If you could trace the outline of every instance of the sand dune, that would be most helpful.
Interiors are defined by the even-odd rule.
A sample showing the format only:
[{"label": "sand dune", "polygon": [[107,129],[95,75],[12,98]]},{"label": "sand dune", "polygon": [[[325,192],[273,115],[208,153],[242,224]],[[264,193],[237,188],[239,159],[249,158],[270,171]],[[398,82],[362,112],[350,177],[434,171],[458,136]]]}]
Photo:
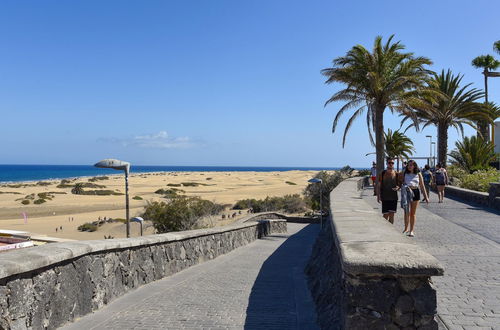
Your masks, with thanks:
[{"label": "sand dune", "polygon": [[[40,186],[33,182],[27,183],[26,187],[10,187],[5,184],[0,185],[0,192],[0,229],[22,230],[49,236],[80,240],[97,239],[110,235],[116,238],[125,236],[124,224],[119,223],[106,224],[93,233],[77,231],[77,227],[86,222],[96,221],[99,217],[125,218],[124,203],[124,196],[111,196],[77,195],[71,193],[71,188],[56,188],[61,180],[52,180],[49,185]],[[138,174],[132,174],[129,181],[130,193],[131,216],[140,215],[147,201],[162,200],[161,196],[154,193],[157,189],[177,188],[183,190],[185,195],[196,196],[223,204],[233,204],[238,200],[248,198],[258,199],[273,196],[301,193],[307,184],[307,180],[317,173],[316,171],[289,171],[285,172],[169,172]],[[106,186],[100,189],[112,190],[118,193],[124,193],[124,176],[117,175],[93,183]],[[52,199],[35,206],[32,199],[29,205],[21,205],[21,200],[33,193],[37,199],[37,193],[58,192]],[[133,237],[139,235],[139,224],[133,224],[131,231]],[[28,223],[24,224],[21,212],[28,213]],[[227,224],[228,220],[223,221],[217,219],[215,224]],[[88,182],[88,178],[80,178],[74,182]],[[181,183],[194,183],[198,186],[185,186]],[[148,228],[146,234],[152,234],[154,229]],[[133,196],[139,196],[143,200],[134,200]],[[182,185],[173,187],[167,184]],[[84,188],[90,190],[99,188]]]}]

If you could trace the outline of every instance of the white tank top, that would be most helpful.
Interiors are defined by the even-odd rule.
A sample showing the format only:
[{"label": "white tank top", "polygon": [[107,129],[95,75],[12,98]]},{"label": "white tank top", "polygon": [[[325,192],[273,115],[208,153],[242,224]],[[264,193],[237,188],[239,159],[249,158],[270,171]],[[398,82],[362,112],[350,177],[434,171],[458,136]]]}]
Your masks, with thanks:
[{"label": "white tank top", "polygon": [[419,187],[419,178],[418,174],[408,173],[406,173],[404,177],[404,183],[410,187]]}]

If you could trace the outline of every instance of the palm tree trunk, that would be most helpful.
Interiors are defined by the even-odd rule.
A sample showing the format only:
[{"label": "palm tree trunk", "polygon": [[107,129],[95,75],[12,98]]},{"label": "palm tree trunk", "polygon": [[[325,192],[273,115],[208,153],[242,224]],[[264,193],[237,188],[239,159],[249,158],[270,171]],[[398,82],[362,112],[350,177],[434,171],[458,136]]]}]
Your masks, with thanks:
[{"label": "palm tree trunk", "polygon": [[381,173],[385,167],[385,158],[384,160],[385,151],[383,118],[384,107],[380,105],[375,105],[375,143],[376,145],[377,173]]},{"label": "palm tree trunk", "polygon": [[[478,120],[477,126],[478,124],[478,133],[477,135],[486,141],[490,141],[490,130],[489,123],[483,120],[479,121]],[[485,91],[485,104],[488,104],[488,85],[487,80],[488,82],[488,71],[485,69],[483,72],[484,77]]]},{"label": "palm tree trunk", "polygon": [[448,128],[446,125],[442,124],[438,124],[438,162],[444,167],[446,167],[447,157],[447,153],[448,133]]}]

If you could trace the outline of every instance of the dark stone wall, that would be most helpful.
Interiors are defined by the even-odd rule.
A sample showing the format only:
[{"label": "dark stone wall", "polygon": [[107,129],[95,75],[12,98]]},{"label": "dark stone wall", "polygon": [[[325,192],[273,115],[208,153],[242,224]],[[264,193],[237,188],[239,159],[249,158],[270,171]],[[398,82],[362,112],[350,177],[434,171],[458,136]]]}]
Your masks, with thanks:
[{"label": "dark stone wall", "polygon": [[189,239],[128,248],[107,250],[56,263],[44,268],[14,275],[0,280],[0,329],[53,329],[102,307],[130,290],[180,271],[186,268],[229,252],[268,234],[286,232],[286,221],[261,221],[252,226],[228,230],[220,233],[195,237]]},{"label": "dark stone wall", "polygon": [[308,282],[311,293],[316,305],[318,323],[321,329],[340,329],[343,322],[342,301],[343,284],[342,280],[341,261],[337,249],[334,244],[333,234],[330,225],[330,221],[326,221],[316,241],[308,264],[306,268],[306,273],[308,277]]},{"label": "dark stone wall", "polygon": [[430,281],[430,277],[408,276],[403,277],[387,276],[373,276],[353,275],[346,273],[342,270],[342,261],[330,225],[331,221],[327,221],[314,246],[310,260],[306,268],[311,293],[315,302],[318,316],[318,323],[321,329],[335,330],[342,329],[438,329],[438,325],[435,319],[437,308],[436,291]]},{"label": "dark stone wall", "polygon": [[497,193],[496,188],[490,188],[490,193],[479,192],[467,189],[457,187],[453,186],[446,186],[445,191],[445,196],[449,196],[457,198],[464,201],[490,207],[495,209],[500,210],[500,197],[497,197]]}]

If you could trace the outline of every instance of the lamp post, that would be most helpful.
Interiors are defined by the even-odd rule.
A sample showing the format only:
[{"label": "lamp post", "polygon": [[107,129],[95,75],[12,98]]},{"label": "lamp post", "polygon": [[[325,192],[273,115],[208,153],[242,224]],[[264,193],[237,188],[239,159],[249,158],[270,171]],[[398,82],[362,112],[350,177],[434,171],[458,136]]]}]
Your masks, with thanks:
[{"label": "lamp post", "polygon": [[431,148],[433,144],[434,148],[433,163],[433,167],[437,166],[436,165],[436,158],[437,154],[436,149],[436,142],[432,142],[431,144]]},{"label": "lamp post", "polygon": [[429,165],[430,166],[432,167],[432,142],[433,144],[432,140],[432,136],[430,135],[426,135],[427,138],[430,138],[430,150]]},{"label": "lamp post", "polygon": [[129,209],[129,204],[128,181],[128,177],[130,170],[130,162],[121,161],[116,159],[104,159],[93,165],[99,168],[111,168],[117,170],[123,170],[125,173],[125,179],[126,213],[126,237],[129,238],[130,236],[130,232]]},{"label": "lamp post", "polygon": [[141,217],[135,217],[130,220],[133,222],[139,222],[140,224],[140,236],[143,236],[143,225],[144,219]]},{"label": "lamp post", "polygon": [[323,215],[322,208],[322,179],[317,178],[313,178],[307,181],[310,183],[319,183],[320,189],[320,228],[324,227],[323,226],[323,218],[322,213]]}]

